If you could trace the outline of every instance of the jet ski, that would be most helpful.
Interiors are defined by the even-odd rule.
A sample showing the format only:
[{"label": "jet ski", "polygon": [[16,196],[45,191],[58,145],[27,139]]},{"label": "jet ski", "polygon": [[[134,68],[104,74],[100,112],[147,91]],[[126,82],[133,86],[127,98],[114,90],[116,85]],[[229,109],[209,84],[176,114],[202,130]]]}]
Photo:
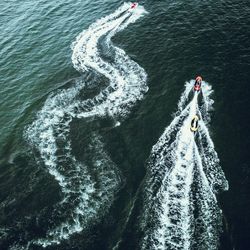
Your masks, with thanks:
[{"label": "jet ski", "polygon": [[198,123],[199,117],[196,115],[192,118],[191,123],[190,129],[192,132],[196,132],[198,129]]},{"label": "jet ski", "polygon": [[135,2],[133,3],[132,3],[130,8],[131,10],[136,8],[138,5],[139,4]]},{"label": "jet ski", "polygon": [[202,82],[202,77],[201,76],[197,76],[195,80],[194,89],[194,91],[198,91],[196,92],[200,91]]}]

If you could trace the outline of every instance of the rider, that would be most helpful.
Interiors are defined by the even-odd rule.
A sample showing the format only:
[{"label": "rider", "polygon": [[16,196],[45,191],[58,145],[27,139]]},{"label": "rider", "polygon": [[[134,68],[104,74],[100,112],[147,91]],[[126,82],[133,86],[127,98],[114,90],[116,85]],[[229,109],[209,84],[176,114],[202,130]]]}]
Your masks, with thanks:
[{"label": "rider", "polygon": [[197,76],[195,80],[195,86],[199,85],[197,86],[201,87],[202,80],[201,76]]},{"label": "rider", "polygon": [[132,9],[136,7],[137,5],[137,3],[132,3],[131,8]]}]

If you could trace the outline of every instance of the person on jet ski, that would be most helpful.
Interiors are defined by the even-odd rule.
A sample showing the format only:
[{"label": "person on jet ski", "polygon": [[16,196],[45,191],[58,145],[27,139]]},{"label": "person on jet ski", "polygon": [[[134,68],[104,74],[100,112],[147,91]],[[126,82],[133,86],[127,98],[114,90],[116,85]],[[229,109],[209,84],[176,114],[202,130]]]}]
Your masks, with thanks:
[{"label": "person on jet ski", "polygon": [[194,89],[194,90],[199,91],[201,87],[202,80],[201,76],[197,76],[195,80]]},{"label": "person on jet ski", "polygon": [[132,2],[131,9],[132,9],[136,8],[138,4],[135,2],[133,4]]}]

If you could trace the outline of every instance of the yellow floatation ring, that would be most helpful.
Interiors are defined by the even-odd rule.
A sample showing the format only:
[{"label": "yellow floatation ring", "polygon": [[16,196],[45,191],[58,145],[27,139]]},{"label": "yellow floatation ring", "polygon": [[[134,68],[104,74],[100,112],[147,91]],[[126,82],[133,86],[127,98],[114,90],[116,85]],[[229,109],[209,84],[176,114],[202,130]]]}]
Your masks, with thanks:
[{"label": "yellow floatation ring", "polygon": [[196,115],[192,118],[191,123],[190,129],[192,132],[196,132],[198,129],[198,123],[199,117]]}]

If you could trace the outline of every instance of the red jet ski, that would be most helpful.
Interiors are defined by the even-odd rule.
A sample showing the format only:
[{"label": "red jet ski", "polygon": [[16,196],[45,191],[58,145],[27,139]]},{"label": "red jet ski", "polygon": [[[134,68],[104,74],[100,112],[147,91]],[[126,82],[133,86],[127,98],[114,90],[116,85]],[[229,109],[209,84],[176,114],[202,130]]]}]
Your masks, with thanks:
[{"label": "red jet ski", "polygon": [[134,2],[136,3],[132,3],[131,6],[130,10],[131,9],[135,9],[138,5],[138,3]]},{"label": "red jet ski", "polygon": [[197,76],[195,80],[194,89],[194,91],[199,91],[201,88],[202,81],[202,77],[201,76]]}]

